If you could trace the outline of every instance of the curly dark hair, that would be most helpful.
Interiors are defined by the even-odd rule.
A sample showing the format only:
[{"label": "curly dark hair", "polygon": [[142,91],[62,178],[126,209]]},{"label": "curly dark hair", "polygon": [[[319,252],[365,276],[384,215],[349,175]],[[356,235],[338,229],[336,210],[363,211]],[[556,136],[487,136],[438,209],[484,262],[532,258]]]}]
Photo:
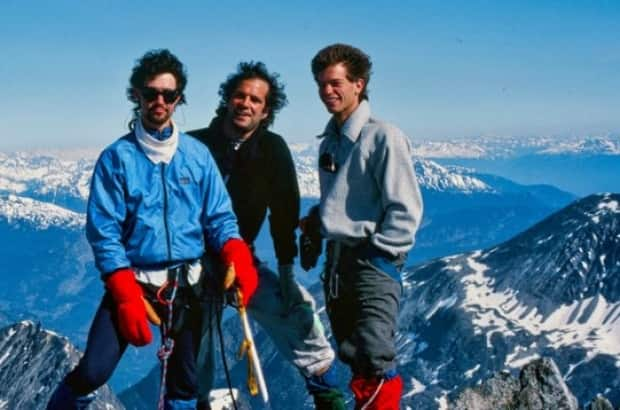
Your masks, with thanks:
[{"label": "curly dark hair", "polygon": [[269,90],[266,99],[266,109],[268,113],[267,117],[261,121],[260,127],[265,129],[272,125],[275,119],[275,116],[288,102],[284,89],[284,85],[280,82],[278,73],[270,73],[263,62],[240,62],[237,67],[237,71],[229,76],[220,86],[219,90],[220,102],[215,112],[217,117],[224,118],[228,109],[228,103],[231,97],[241,82],[245,80],[258,78],[265,81],[269,86]]},{"label": "curly dark hair", "polygon": [[364,87],[360,95],[360,100],[368,99],[368,91],[367,87],[370,79],[372,64],[370,57],[359,49],[350,45],[339,43],[327,46],[319,51],[312,60],[311,67],[313,75],[316,81],[320,73],[328,67],[337,64],[342,63],[347,69],[347,78],[351,81],[362,79],[364,80]]},{"label": "curly dark hair", "polygon": [[126,90],[128,100],[135,104],[134,111],[137,115],[139,108],[139,100],[134,94],[134,89],[141,89],[145,85],[147,81],[157,75],[165,73],[170,73],[175,77],[177,84],[177,88],[180,93],[180,99],[178,104],[185,104],[186,100],[184,90],[187,84],[187,74],[185,68],[178,58],[167,49],[150,50],[146,53],[138,60],[133,68],[129,81],[129,85]]}]

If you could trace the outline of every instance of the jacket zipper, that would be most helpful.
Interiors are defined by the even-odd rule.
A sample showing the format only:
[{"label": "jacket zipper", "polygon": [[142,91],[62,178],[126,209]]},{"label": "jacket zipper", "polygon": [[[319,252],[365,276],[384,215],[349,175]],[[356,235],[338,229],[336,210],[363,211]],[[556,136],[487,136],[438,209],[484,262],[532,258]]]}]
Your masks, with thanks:
[{"label": "jacket zipper", "polygon": [[166,238],[168,259],[169,263],[172,259],[171,243],[168,224],[168,200],[166,184],[165,177],[165,163],[161,162],[161,176],[163,189],[164,199],[164,211],[163,209],[164,217],[164,227],[166,234]]}]

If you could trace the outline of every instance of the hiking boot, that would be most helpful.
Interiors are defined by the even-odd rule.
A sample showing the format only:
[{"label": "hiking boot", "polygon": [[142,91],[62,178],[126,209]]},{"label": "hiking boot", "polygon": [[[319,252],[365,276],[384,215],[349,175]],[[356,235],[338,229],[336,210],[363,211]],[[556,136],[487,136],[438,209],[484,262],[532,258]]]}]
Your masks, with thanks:
[{"label": "hiking boot", "polygon": [[316,410],[344,410],[346,409],[343,395],[338,386],[338,377],[335,365],[332,363],[328,369],[319,375],[315,375],[306,379],[306,386],[308,391],[313,397]]},{"label": "hiking boot", "polygon": [[312,394],[314,401],[316,410],[346,410],[345,404],[344,397],[342,393],[339,389],[331,388],[314,392]]},{"label": "hiking boot", "polygon": [[77,396],[69,385],[63,381],[57,386],[48,403],[46,409],[49,410],[83,410],[87,409],[90,403],[96,398],[96,394],[94,392],[83,396]]}]

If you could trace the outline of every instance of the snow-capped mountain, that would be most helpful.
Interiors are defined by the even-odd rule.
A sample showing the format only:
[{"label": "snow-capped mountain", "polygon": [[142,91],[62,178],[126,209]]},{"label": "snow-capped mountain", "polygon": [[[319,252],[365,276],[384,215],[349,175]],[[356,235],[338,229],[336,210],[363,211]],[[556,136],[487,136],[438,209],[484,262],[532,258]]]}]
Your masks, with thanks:
[{"label": "snow-capped mountain", "polygon": [[598,137],[563,138],[543,137],[527,138],[503,137],[486,137],[464,138],[441,141],[413,141],[415,156],[433,160],[443,165],[461,166],[471,169],[475,169],[477,173],[485,173],[501,176],[521,184],[538,184],[542,182],[580,196],[585,196],[595,193],[620,191],[620,179],[616,177],[620,172],[620,134]]},{"label": "snow-capped mountain", "polygon": [[85,215],[80,213],[75,212],[51,203],[36,200],[26,197],[17,196],[13,194],[9,194],[4,196],[0,196],[0,219],[6,219],[7,224],[13,224],[13,225],[26,223],[38,230],[44,230],[53,227],[63,227],[69,229],[78,229],[82,228],[85,222]]},{"label": "snow-capped mountain", "polygon": [[[422,189],[437,191],[448,191],[465,193],[484,192],[494,191],[493,189],[475,176],[473,170],[460,167],[444,166],[432,161],[418,158],[413,160],[418,182]],[[291,144],[291,151],[296,167],[301,195],[307,198],[319,198],[319,187],[317,166],[318,144]]]},{"label": "snow-capped mountain", "polygon": [[[83,212],[88,195],[90,180],[94,166],[95,158],[68,159],[49,155],[26,153],[18,153],[10,156],[0,153],[0,193],[11,194],[42,200]],[[417,159],[415,165],[418,176],[418,182],[424,188],[433,190],[469,192],[488,191],[493,189],[476,178],[472,170],[461,167],[443,166],[431,161]],[[294,144],[291,148],[297,171],[300,190],[303,197],[315,198],[319,196],[317,165],[317,146],[305,144]]]},{"label": "snow-capped mountain", "polygon": [[88,197],[89,182],[93,170],[94,160],[90,157],[83,159],[66,159],[56,156],[28,153],[16,153],[11,155],[0,153],[0,193],[11,194],[27,197],[55,204],[74,210],[83,212],[85,202]]},{"label": "snow-capped mountain", "polygon": [[[620,134],[598,137],[561,138],[553,137],[484,137],[458,138],[442,141],[412,141],[420,185],[424,188],[473,192],[488,190],[487,186],[476,178],[473,168],[481,172],[489,172],[488,164],[477,162],[483,160],[505,161],[523,157],[539,157],[612,156],[620,155]],[[88,187],[98,150],[80,150],[76,151],[20,152],[10,154],[0,153],[0,193],[10,193],[58,204],[73,210],[82,211],[88,195]],[[290,144],[297,170],[301,193],[305,197],[318,197],[318,175],[316,169],[319,142],[310,143],[300,143]],[[514,180],[508,169],[504,172],[491,172]],[[546,180],[540,178],[536,181],[522,180],[526,183],[540,183]],[[464,165],[465,168],[451,166],[447,161],[452,160],[454,165]],[[524,171],[519,166],[517,170],[520,177]],[[438,158],[441,164],[431,161]]]},{"label": "snow-capped mountain", "polygon": [[447,192],[455,192],[467,194],[478,192],[492,192],[497,191],[492,187],[477,177],[473,169],[467,169],[463,167],[449,166],[444,166],[432,161],[419,159],[414,162],[417,180],[423,190],[427,190]]},{"label": "snow-capped mountain", "polygon": [[503,158],[530,155],[560,155],[564,154],[579,155],[620,155],[620,135],[612,134],[605,136],[568,137],[564,138],[552,137],[505,137],[495,136],[487,137],[483,136],[456,138],[444,140],[412,141],[414,155],[424,158]]},{"label": "snow-capped mountain", "polygon": [[409,392],[405,402],[413,408],[432,408],[456,393],[454,386],[473,385],[501,369],[516,369],[533,358],[542,356],[551,357],[556,361],[566,381],[581,403],[589,402],[597,393],[604,393],[616,407],[620,402],[620,224],[620,194],[609,194],[587,197],[554,214],[516,237],[496,247],[435,260],[410,270],[404,276],[404,301],[400,316],[398,341],[401,367],[407,376]]},{"label": "snow-capped mountain", "polygon": [[[66,373],[73,368],[79,359],[80,354],[68,339],[57,334],[44,329],[38,324],[29,321],[25,321],[0,329],[0,409],[15,410],[28,410],[45,409],[48,400],[51,395]],[[106,410],[125,409],[106,385],[97,390],[97,398],[88,408],[95,410]]]},{"label": "snow-capped mountain", "polygon": [[[546,195],[540,195],[544,188],[522,186],[503,179],[477,173],[470,169],[456,166],[442,165],[428,160],[416,159],[414,163],[417,177],[422,190],[425,204],[425,218],[419,237],[417,250],[411,261],[485,246],[506,239],[535,222],[553,210],[568,203],[573,197],[549,187],[544,189]],[[0,156],[0,193],[5,192],[5,210],[0,204],[0,215],[5,214],[7,219],[18,221],[14,215],[30,212],[48,217],[62,212],[57,208],[46,210],[41,202],[26,203],[27,197],[56,204],[80,212],[84,211],[90,177],[94,159],[88,158],[77,160],[30,154],[20,154],[14,157]],[[299,144],[291,146],[297,170],[304,210],[307,204],[315,203],[319,194],[317,170],[317,145]],[[268,235],[261,235],[256,245],[258,249],[266,249],[260,254],[270,258],[272,244]],[[63,218],[77,220],[83,217],[67,213]]]}]

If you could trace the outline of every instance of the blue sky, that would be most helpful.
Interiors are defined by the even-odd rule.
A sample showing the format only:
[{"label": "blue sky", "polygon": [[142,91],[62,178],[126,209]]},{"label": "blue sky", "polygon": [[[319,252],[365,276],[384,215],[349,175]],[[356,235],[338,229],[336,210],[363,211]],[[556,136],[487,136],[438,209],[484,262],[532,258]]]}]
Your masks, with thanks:
[{"label": "blue sky", "polygon": [[369,85],[370,99],[375,116],[397,123],[412,139],[428,139],[480,135],[597,135],[620,131],[620,1],[381,1],[338,2],[334,1],[245,2],[179,1],[174,4],[161,1],[29,1],[4,0],[0,8],[0,47],[4,97],[0,102],[0,122],[4,130],[0,150],[105,146],[124,133],[131,114],[124,92],[134,61],[150,48],[169,48],[186,64],[190,78],[186,92],[189,104],[178,109],[175,118],[184,130],[207,125],[217,104],[217,87],[241,60],[262,60],[285,81],[290,104],[278,116],[273,128],[291,142],[308,141],[320,132],[328,117],[318,99],[308,64],[317,50],[333,42],[348,42],[365,50],[373,58],[374,72]]}]

